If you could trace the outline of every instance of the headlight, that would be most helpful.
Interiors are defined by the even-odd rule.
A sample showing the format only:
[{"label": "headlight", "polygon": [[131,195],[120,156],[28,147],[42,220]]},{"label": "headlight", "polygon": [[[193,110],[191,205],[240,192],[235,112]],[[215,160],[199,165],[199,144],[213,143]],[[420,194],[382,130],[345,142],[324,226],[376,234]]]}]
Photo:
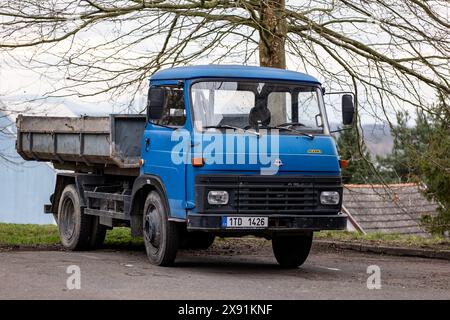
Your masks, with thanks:
[{"label": "headlight", "polygon": [[228,203],[229,199],[229,195],[227,191],[209,191],[208,194],[207,199],[209,204],[216,205],[224,205]]},{"label": "headlight", "polygon": [[340,196],[338,192],[336,191],[322,191],[320,195],[320,203],[324,205],[335,205],[339,204],[340,198]]}]

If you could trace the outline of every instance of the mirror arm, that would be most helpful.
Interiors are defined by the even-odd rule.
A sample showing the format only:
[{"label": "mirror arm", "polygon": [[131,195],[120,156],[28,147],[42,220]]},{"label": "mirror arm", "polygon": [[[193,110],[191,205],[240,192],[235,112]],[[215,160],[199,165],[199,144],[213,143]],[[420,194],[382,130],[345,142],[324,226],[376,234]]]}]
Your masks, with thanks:
[{"label": "mirror arm", "polygon": [[346,128],[342,128],[337,130],[333,130],[329,132],[331,133],[335,133],[344,131],[353,129],[353,125],[350,126]]},{"label": "mirror arm", "polygon": [[355,101],[355,93],[350,91],[342,91],[338,92],[328,92],[323,95],[329,95],[344,94],[349,94],[353,96],[353,101]]}]

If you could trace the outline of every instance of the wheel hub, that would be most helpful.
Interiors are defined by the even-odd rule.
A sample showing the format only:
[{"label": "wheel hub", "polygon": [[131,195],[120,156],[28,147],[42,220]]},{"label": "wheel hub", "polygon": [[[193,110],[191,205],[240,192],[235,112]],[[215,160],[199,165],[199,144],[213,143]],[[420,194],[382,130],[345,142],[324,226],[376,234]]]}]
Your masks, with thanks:
[{"label": "wheel hub", "polygon": [[145,232],[146,240],[155,247],[158,248],[160,244],[160,236],[161,220],[160,216],[155,208],[151,208],[147,213],[146,215],[145,222]]},{"label": "wheel hub", "polygon": [[59,222],[62,226],[62,231],[63,235],[66,239],[70,239],[74,236],[75,231],[74,206],[71,200],[66,198],[63,204],[62,216]]}]

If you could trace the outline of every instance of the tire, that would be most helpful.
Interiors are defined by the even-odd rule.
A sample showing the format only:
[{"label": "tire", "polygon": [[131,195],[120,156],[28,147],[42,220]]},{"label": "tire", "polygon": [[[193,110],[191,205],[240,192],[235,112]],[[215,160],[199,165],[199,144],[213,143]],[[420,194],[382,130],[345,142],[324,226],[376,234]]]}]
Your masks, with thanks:
[{"label": "tire", "polygon": [[180,227],[174,222],[168,221],[168,210],[162,196],[157,191],[153,191],[148,194],[145,202],[143,214],[143,232],[144,240],[147,256],[151,264],[162,266],[169,266],[173,264],[175,260],[179,244],[180,234]]},{"label": "tire", "polygon": [[303,264],[306,260],[309,254],[312,243],[313,233],[311,232],[310,234],[298,236],[275,236],[272,240],[272,247],[274,255],[277,261],[281,267],[286,268],[296,268]]},{"label": "tire", "polygon": [[186,249],[197,249],[201,250],[208,249],[213,243],[215,239],[215,235],[210,233],[202,232],[186,232],[183,237],[182,243],[182,247]]},{"label": "tire", "polygon": [[91,235],[91,220],[89,216],[82,214],[80,204],[80,200],[78,192],[74,184],[70,184],[65,187],[62,193],[58,206],[58,228],[61,242],[65,248],[73,251],[78,250],[87,249]]},{"label": "tire", "polygon": [[91,226],[92,230],[89,242],[89,248],[91,249],[95,249],[101,247],[103,244],[106,236],[107,228],[106,226],[100,224],[100,218],[98,217],[92,216],[91,219]]}]

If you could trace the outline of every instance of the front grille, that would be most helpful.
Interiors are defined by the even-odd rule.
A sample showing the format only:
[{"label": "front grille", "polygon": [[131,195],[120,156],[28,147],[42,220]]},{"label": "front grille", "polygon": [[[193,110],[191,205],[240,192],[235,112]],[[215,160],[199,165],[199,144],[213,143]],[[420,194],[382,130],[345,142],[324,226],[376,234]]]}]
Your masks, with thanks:
[{"label": "front grille", "polygon": [[265,180],[248,177],[242,177],[239,182],[238,195],[238,205],[239,213],[243,213],[248,214],[264,212],[281,213],[297,213],[311,211],[317,204],[317,200],[314,193],[314,184],[311,182],[299,182],[288,179],[271,179]]},{"label": "front grille", "polygon": [[[326,190],[335,190],[342,193],[341,179],[336,177],[284,176],[216,175],[198,175],[196,178],[196,202],[199,213],[222,213],[255,214],[309,214],[317,212],[326,213],[337,213],[341,205],[322,207],[319,202],[319,196],[321,191]],[[206,198],[209,190],[225,190],[229,192],[230,196],[230,200],[228,204],[224,206],[213,206],[208,204]]]}]

